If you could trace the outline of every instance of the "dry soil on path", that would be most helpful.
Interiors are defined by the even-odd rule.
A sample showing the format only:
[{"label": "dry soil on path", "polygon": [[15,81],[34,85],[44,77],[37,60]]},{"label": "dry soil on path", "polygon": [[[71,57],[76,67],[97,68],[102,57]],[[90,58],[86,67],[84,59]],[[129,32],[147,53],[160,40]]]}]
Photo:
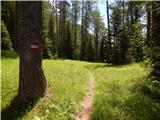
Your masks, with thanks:
[{"label": "dry soil on path", "polygon": [[80,104],[81,104],[82,110],[81,112],[77,113],[76,120],[90,120],[90,116],[92,109],[92,105],[94,97],[94,93],[93,90],[94,92],[95,83],[95,79],[92,73],[90,71],[89,74],[88,89],[86,95],[83,100],[82,100]]}]

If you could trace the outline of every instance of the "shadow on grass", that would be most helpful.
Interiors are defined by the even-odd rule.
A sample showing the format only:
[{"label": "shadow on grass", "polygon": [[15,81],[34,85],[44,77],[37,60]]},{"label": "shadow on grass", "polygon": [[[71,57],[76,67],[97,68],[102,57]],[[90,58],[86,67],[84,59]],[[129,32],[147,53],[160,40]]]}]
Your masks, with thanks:
[{"label": "shadow on grass", "polygon": [[140,83],[133,87],[138,91],[136,92],[140,92],[145,95],[151,98],[156,101],[159,101],[160,99],[160,91],[159,86],[155,86],[153,83],[145,81],[147,82],[145,83]]},{"label": "shadow on grass", "polygon": [[94,70],[100,68],[104,68],[108,66],[106,65],[85,65],[84,67],[89,70]]},{"label": "shadow on grass", "polygon": [[160,108],[160,104],[159,102],[155,102],[149,97],[142,94],[137,93],[133,95],[126,100],[124,104],[125,104],[123,108],[122,108],[125,113],[130,118],[128,119],[141,120],[160,120],[160,113],[159,115]]},{"label": "shadow on grass", "polygon": [[[160,120],[160,90],[158,87],[152,86],[154,85],[150,83],[152,82],[146,82],[148,81],[143,79],[145,79],[145,77],[141,77],[135,84],[135,80],[132,85],[134,86],[127,86],[130,88],[123,88],[123,84],[117,84],[112,82],[112,84],[105,87],[103,87],[99,88],[105,92],[101,92],[97,93],[100,94],[94,98],[96,98],[96,101],[93,106],[94,107],[92,115],[92,119],[95,120],[109,120],[107,119],[114,120]],[[102,85],[106,85],[104,84],[102,83]],[[126,92],[126,90],[128,91],[130,92]],[[107,90],[108,88],[108,92]]]},{"label": "shadow on grass", "polygon": [[154,86],[152,86],[152,84],[146,81],[146,83],[139,83],[134,86],[132,92],[131,96],[125,101],[125,106],[128,106],[124,109],[128,112],[126,113],[129,114],[135,119],[140,120],[160,120],[160,113],[159,115],[160,107],[160,90]]},{"label": "shadow on grass", "polygon": [[88,69],[89,70],[94,70],[100,68],[121,68],[127,66],[128,64],[117,65],[111,64],[97,64],[93,65],[85,65],[84,67]]},{"label": "shadow on grass", "polygon": [[17,96],[13,98],[8,106],[3,109],[2,108],[1,115],[1,119],[4,120],[14,120],[21,119],[26,113],[27,112],[31,110],[35,104],[33,105],[25,105],[21,102],[19,101],[18,96]]}]

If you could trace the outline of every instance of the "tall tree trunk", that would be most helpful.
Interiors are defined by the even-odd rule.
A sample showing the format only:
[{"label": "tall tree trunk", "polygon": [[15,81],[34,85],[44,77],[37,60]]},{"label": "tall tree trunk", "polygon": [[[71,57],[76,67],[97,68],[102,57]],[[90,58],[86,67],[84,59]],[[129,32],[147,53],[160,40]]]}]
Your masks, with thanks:
[{"label": "tall tree trunk", "polygon": [[58,54],[58,49],[59,43],[58,45],[59,39],[59,35],[58,37],[59,33],[58,35],[59,32],[58,27],[59,22],[58,24],[58,8],[57,1],[55,0],[54,4],[55,2],[55,6],[56,18],[56,46],[57,56],[59,53]]},{"label": "tall tree trunk", "polygon": [[66,20],[66,1],[60,1],[60,11],[59,26],[59,57],[65,58],[63,57],[65,57],[64,44],[66,37],[66,33],[64,32],[66,32],[65,28],[67,28],[65,26],[66,22],[65,24]]},{"label": "tall tree trunk", "polygon": [[58,39],[59,37],[58,42],[58,54],[59,52],[58,57],[62,57],[62,24],[59,23],[62,23],[62,1],[60,1],[59,4],[59,22],[58,31],[59,29],[58,35]]},{"label": "tall tree trunk", "polygon": [[77,47],[77,21],[76,23],[77,19],[77,13],[75,11],[75,26],[74,24],[75,31],[74,29],[75,34],[74,32],[75,36],[74,35],[75,38],[75,50]]},{"label": "tall tree trunk", "polygon": [[151,22],[152,26],[150,26],[152,33],[150,33],[152,37],[152,39],[150,39],[151,56],[151,62],[152,66],[151,75],[152,75],[154,80],[158,80],[160,83],[160,33],[159,35],[160,31],[160,11],[159,13],[160,6],[160,2],[156,1],[157,2],[152,2],[152,15]]},{"label": "tall tree trunk", "polygon": [[110,62],[112,61],[112,52],[111,41],[111,37],[110,26],[109,13],[109,7],[108,0],[106,0],[106,6],[107,12],[107,16],[108,30],[108,37],[109,45],[108,52],[109,50],[108,54],[109,52],[108,59],[107,61]]},{"label": "tall tree trunk", "polygon": [[[77,47],[77,9],[76,8],[75,11],[74,12],[74,33],[75,47],[75,51]],[[75,2],[75,8],[79,5],[76,4],[78,4],[77,1],[73,1]]]},{"label": "tall tree trunk", "polygon": [[82,0],[82,11],[81,24],[81,44],[80,55],[80,59],[83,60],[84,60],[84,46],[85,48],[84,43],[84,36],[85,38],[84,33],[84,0]]},{"label": "tall tree trunk", "polygon": [[94,27],[95,31],[95,34],[94,32],[95,36],[95,59],[98,63],[99,57],[99,52],[98,45],[99,47],[98,40],[98,35],[99,31],[97,26],[95,22],[95,29]]},{"label": "tall tree trunk", "polygon": [[65,52],[64,46],[66,38],[66,1],[62,1],[62,24],[61,22],[62,26],[62,35],[61,33],[62,37],[62,58],[65,58],[66,57]]},{"label": "tall tree trunk", "polygon": [[32,104],[40,97],[44,95],[46,88],[46,80],[43,72],[42,65],[42,38],[41,34],[42,16],[42,2],[38,1],[32,1],[28,2],[17,2],[18,16],[18,40],[20,43],[20,65],[19,84],[19,91],[18,95],[20,99],[23,102],[29,104],[27,103],[32,103]]},{"label": "tall tree trunk", "polygon": [[123,0],[123,34],[122,32],[123,36],[122,34],[123,38],[122,40],[121,38],[121,46],[120,44],[121,50],[120,63],[125,63],[125,57],[127,49],[126,50],[127,46],[126,48],[126,42],[128,42],[124,39],[126,36],[124,32],[125,32],[125,1]]},{"label": "tall tree trunk", "polygon": [[125,11],[124,10],[125,4],[124,0],[123,1],[123,31],[124,29],[124,17]]},{"label": "tall tree trunk", "polygon": [[129,1],[130,3],[130,13],[131,21],[131,25],[132,25],[134,21],[133,18],[133,1]]},{"label": "tall tree trunk", "polygon": [[145,42],[146,46],[147,44],[148,46],[151,39],[151,17],[152,19],[151,14],[152,16],[151,7],[151,2],[148,2],[146,6],[147,12],[147,38]]}]

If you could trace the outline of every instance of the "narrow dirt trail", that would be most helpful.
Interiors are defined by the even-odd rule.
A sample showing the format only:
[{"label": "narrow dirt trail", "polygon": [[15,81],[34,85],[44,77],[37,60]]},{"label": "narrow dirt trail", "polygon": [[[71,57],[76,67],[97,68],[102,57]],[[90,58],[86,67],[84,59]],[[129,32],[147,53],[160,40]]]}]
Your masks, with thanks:
[{"label": "narrow dirt trail", "polygon": [[80,104],[81,104],[82,110],[82,111],[77,114],[76,119],[77,120],[90,120],[90,116],[92,109],[92,105],[94,97],[94,93],[93,90],[94,92],[95,83],[95,79],[91,72],[89,72],[89,77],[88,86],[88,90],[85,97],[84,98]]}]

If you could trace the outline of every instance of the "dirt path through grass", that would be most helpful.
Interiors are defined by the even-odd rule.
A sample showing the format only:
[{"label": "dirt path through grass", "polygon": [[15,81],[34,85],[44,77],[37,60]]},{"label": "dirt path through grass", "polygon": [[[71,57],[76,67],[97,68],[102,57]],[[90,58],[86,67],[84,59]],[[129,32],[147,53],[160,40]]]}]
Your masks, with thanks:
[{"label": "dirt path through grass", "polygon": [[91,109],[92,111],[92,106],[94,95],[93,90],[95,86],[95,79],[92,73],[90,71],[89,74],[88,89],[86,95],[81,103],[82,109],[82,111],[77,114],[76,119],[77,120],[89,120],[90,119]]}]

